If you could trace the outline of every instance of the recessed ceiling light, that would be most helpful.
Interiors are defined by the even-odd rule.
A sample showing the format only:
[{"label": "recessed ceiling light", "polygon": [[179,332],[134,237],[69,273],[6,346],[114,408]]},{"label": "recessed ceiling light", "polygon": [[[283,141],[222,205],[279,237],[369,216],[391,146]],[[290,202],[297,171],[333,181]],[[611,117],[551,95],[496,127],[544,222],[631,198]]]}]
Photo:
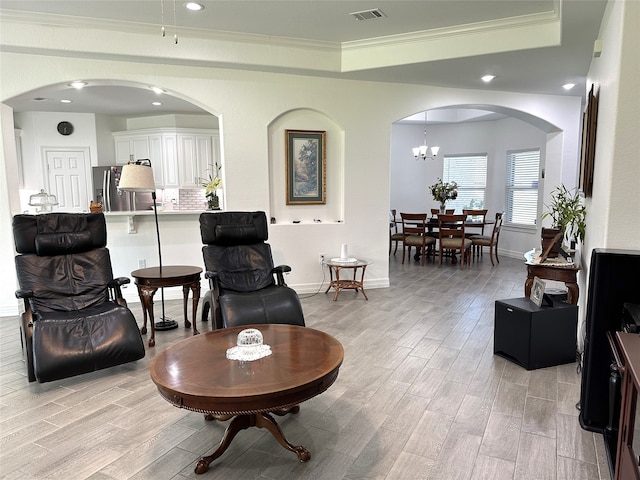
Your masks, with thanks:
[{"label": "recessed ceiling light", "polygon": [[81,89],[88,84],[86,83],[88,82],[79,81],[76,81],[72,82],[68,85],[70,86],[77,89]]},{"label": "recessed ceiling light", "polygon": [[60,102],[63,103],[72,103],[72,101],[67,99],[61,99]]},{"label": "recessed ceiling light", "polygon": [[161,94],[166,93],[162,88],[155,86],[148,87],[157,94]]},{"label": "recessed ceiling light", "polygon": [[564,84],[563,87],[566,90],[570,90],[576,86],[576,84],[574,83],[566,83],[568,84]]},{"label": "recessed ceiling light", "polygon": [[205,8],[202,4],[195,2],[187,2],[183,4],[185,8],[192,11],[200,11],[204,9]]},{"label": "recessed ceiling light", "polygon": [[32,100],[37,101],[45,101],[48,99],[44,97],[36,97]]},{"label": "recessed ceiling light", "polygon": [[156,101],[151,103],[153,104],[152,105],[156,106],[160,106],[163,104],[160,102]]},{"label": "recessed ceiling light", "polygon": [[483,82],[488,83],[492,81],[495,77],[495,75],[485,75],[481,77],[481,78]]}]

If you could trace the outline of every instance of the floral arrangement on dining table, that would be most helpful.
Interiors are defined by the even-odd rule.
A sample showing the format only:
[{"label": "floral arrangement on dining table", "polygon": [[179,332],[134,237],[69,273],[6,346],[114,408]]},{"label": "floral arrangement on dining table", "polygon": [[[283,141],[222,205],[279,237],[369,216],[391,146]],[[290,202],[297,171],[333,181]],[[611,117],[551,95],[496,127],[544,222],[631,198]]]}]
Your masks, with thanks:
[{"label": "floral arrangement on dining table", "polygon": [[429,188],[434,199],[440,203],[440,210],[444,212],[446,201],[449,200],[456,200],[458,193],[457,186],[457,182],[444,182],[439,177],[437,182],[429,187]]}]

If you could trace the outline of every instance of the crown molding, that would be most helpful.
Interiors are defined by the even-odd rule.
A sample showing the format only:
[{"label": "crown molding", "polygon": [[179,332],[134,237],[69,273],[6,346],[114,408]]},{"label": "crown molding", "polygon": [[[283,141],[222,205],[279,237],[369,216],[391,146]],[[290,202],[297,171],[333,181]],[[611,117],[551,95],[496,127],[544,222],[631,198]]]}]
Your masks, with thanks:
[{"label": "crown molding", "polygon": [[[39,12],[28,12],[0,9],[0,23],[5,22],[72,28],[84,28],[146,35],[161,36],[161,26],[157,24],[134,22],[127,22],[104,19],[43,13]],[[340,43],[324,41],[313,41],[304,39],[255,34],[203,29],[179,26],[175,29],[179,38],[183,37],[230,42],[278,46],[339,53],[341,48]],[[165,28],[168,37],[173,36],[174,27],[168,24]]]}]

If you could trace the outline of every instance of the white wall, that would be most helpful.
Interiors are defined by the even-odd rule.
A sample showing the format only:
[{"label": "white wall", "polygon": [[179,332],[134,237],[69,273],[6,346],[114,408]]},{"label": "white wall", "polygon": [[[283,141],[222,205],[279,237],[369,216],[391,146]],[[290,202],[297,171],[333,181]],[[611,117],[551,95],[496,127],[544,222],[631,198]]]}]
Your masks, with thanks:
[{"label": "white wall", "polygon": [[[579,276],[580,300],[579,304],[582,318],[584,319],[590,269],[591,251],[596,248],[613,248],[633,250],[640,250],[640,224],[638,220],[640,208],[640,84],[640,30],[637,25],[640,14],[640,1],[608,1],[599,34],[603,47],[601,56],[592,60],[588,76],[587,89],[594,83],[599,94],[593,192],[587,203],[586,232],[582,266],[583,270]],[[584,325],[580,326],[579,335],[581,340]]]},{"label": "white wall", "polygon": [[[271,217],[272,202],[281,202],[269,180],[271,162],[285,162],[270,149],[269,125],[286,112],[307,108],[331,119],[343,133],[341,157],[345,160],[341,185],[328,185],[328,188],[342,188],[344,223],[334,224],[279,225],[269,230],[276,263],[288,263],[294,268],[287,282],[301,292],[316,291],[322,278],[317,259],[318,253],[338,255],[340,243],[348,243],[350,253],[373,261],[365,280],[369,288],[388,286],[388,214],[390,190],[389,181],[392,123],[415,112],[449,105],[488,104],[518,110],[543,119],[564,132],[563,149],[554,152],[553,162],[574,161],[567,152],[576,151],[579,143],[579,126],[575,120],[580,114],[579,98],[451,89],[426,86],[365,82],[214,68],[202,68],[176,65],[166,68],[150,63],[139,63],[133,70],[130,63],[98,59],[57,57],[1,52],[0,101],[41,86],[86,77],[143,84],[150,82],[191,101],[219,116],[225,171],[225,205],[230,210],[265,210]],[[166,264],[201,263],[197,218],[178,222],[162,217],[160,226],[163,237],[163,259]],[[116,274],[126,274],[137,267],[137,256],[143,249],[151,259],[155,250],[153,222],[140,221],[138,235],[108,234]],[[123,45],[116,35],[105,48],[126,51],[131,45]],[[9,314],[16,310],[16,301],[0,306],[0,313]],[[13,264],[12,253],[5,250],[0,255],[4,264]],[[16,205],[0,205],[11,213],[19,211]]]}]

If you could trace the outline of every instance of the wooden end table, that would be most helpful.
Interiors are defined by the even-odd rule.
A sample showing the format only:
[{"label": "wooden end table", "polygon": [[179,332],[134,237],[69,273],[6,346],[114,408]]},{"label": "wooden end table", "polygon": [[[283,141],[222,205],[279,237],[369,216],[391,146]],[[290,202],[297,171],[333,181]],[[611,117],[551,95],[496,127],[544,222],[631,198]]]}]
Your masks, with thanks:
[{"label": "wooden end table", "polygon": [[564,282],[568,290],[567,299],[567,303],[572,304],[577,304],[579,295],[579,288],[577,282],[577,272],[581,269],[577,266],[549,266],[542,264],[535,265],[527,264],[527,278],[525,282],[525,296],[529,299],[534,279],[536,276],[542,279]]},{"label": "wooden end table", "polygon": [[[147,315],[150,319],[151,335],[149,339],[149,347],[155,346],[155,326],[153,306],[153,297],[158,288],[178,286],[183,286],[184,322],[185,328],[190,328],[193,324],[193,334],[197,336],[196,319],[196,313],[200,295],[200,276],[202,272],[202,268],[191,266],[164,266],[162,267],[151,267],[133,271],[131,275],[135,280],[143,308],[143,326],[141,330],[142,335],[147,333]],[[190,289],[192,293],[192,311],[193,323],[189,322],[187,315],[187,302]]]},{"label": "wooden end table", "polygon": [[[212,331],[180,341],[157,355],[150,365],[150,375],[161,396],[175,406],[204,414],[207,420],[231,420],[215,452],[198,460],[194,473],[199,474],[207,471],[211,462],[222,455],[238,432],[251,427],[266,428],[284,448],[296,454],[301,462],[309,460],[310,454],[307,448],[290,444],[271,414],[280,415],[299,412],[299,404],[325,391],[334,383],[343,360],[344,350],[340,342],[330,335],[308,327],[274,324],[266,324],[228,328]],[[264,344],[271,346],[272,354],[254,361],[239,361],[226,359],[226,349],[236,346],[238,333],[247,328],[256,328],[263,334]]]},{"label": "wooden end table", "polygon": [[[333,300],[336,301],[341,290],[346,290],[351,289],[356,291],[360,290],[365,299],[368,300],[363,284],[364,277],[366,269],[370,262],[363,260],[354,259],[353,261],[341,261],[333,259],[324,262],[329,268],[330,278],[330,282],[325,294],[333,287],[335,291]],[[352,279],[340,278],[340,271],[343,269],[349,269],[353,271]],[[357,269],[361,269],[360,280],[357,279]]]}]

